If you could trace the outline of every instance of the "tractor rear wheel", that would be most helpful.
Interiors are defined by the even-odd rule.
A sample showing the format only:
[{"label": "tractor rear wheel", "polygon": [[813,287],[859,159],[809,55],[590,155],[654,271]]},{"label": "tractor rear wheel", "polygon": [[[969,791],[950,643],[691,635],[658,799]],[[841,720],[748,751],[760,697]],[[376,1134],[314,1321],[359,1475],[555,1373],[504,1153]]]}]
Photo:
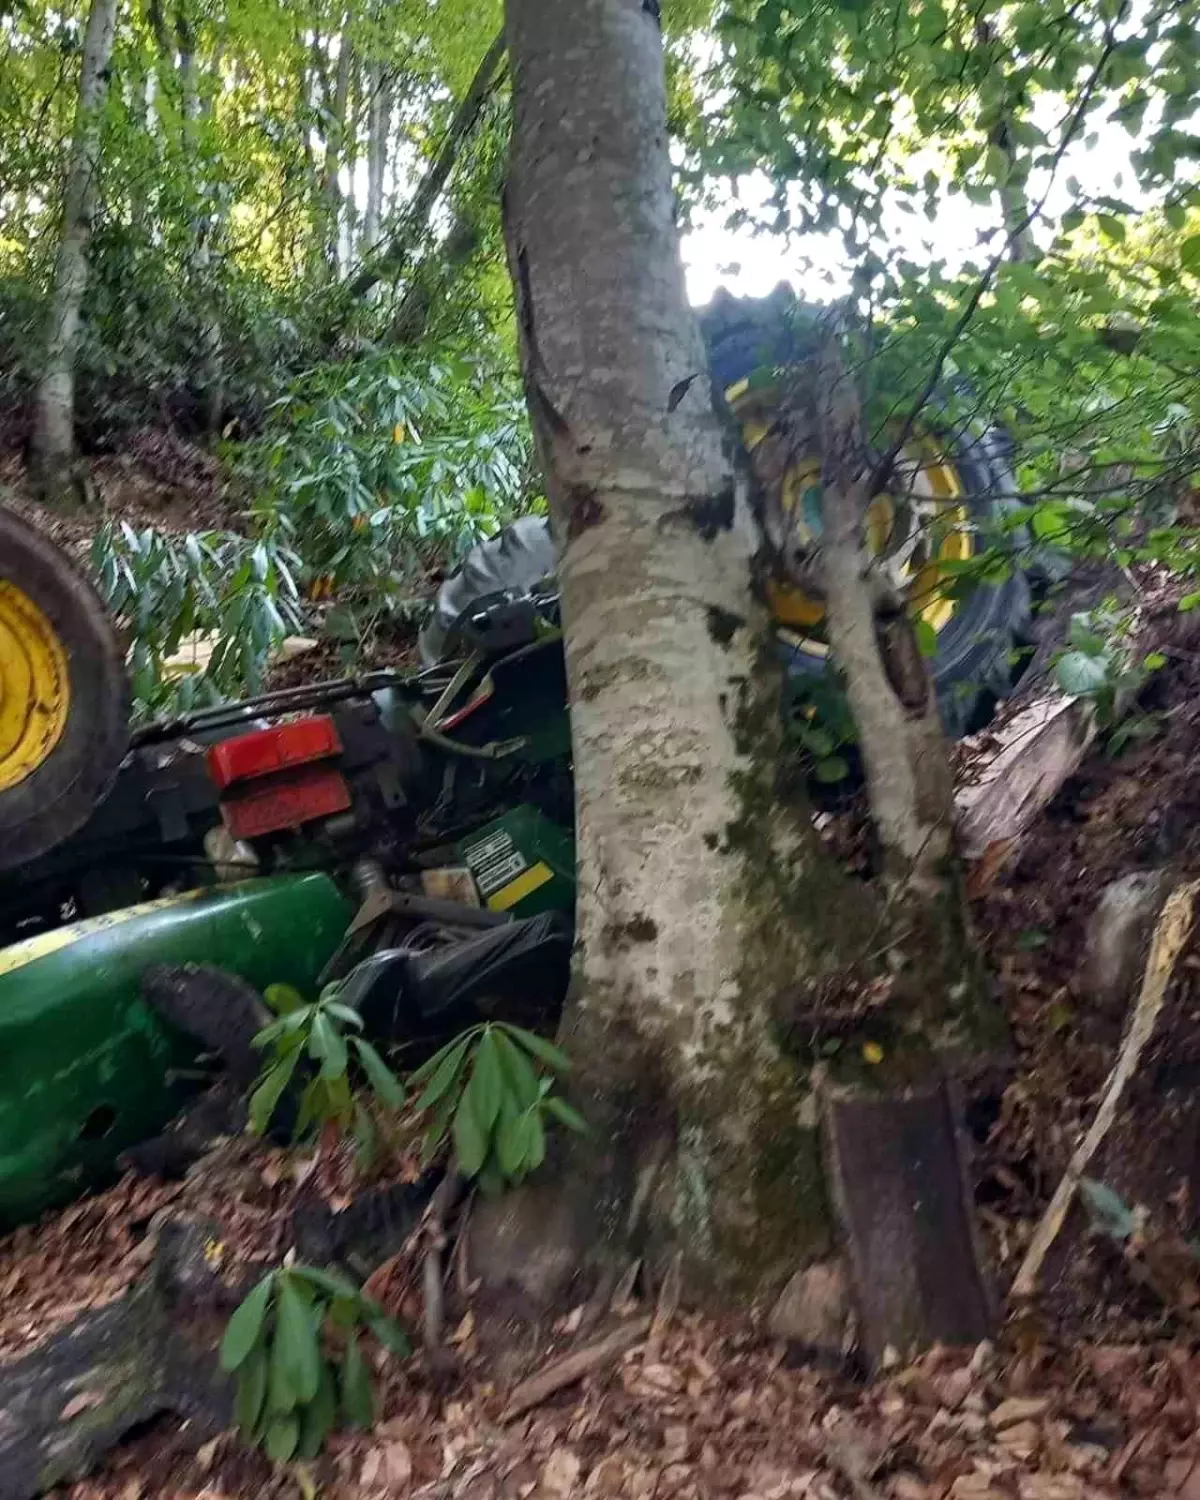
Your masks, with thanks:
[{"label": "tractor rear wheel", "polygon": [[48,850],[81,827],[114,779],[126,748],[129,696],[119,641],[96,591],[52,542],[8,510],[0,506],[0,869],[12,869]]}]

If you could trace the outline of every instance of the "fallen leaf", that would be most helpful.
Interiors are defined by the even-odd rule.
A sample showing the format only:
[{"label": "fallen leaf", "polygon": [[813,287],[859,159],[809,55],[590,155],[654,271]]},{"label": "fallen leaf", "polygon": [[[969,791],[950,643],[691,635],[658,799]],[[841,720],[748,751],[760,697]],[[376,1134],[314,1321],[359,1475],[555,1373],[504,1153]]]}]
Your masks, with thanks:
[{"label": "fallen leaf", "polygon": [[578,1458],[570,1448],[561,1447],[554,1450],[543,1467],[540,1478],[540,1486],[542,1493],[548,1496],[565,1497],[571,1495],[579,1479],[581,1465]]}]

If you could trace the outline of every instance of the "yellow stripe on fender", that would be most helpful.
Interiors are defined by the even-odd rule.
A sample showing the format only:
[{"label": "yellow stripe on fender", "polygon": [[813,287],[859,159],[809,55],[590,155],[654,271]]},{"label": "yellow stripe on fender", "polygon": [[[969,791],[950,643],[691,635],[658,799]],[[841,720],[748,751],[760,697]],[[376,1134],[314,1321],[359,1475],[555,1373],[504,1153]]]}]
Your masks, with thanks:
[{"label": "yellow stripe on fender", "polygon": [[188,903],[210,892],[202,887],[84,920],[32,937],[0,950],[0,977],[92,936],[153,912]]}]

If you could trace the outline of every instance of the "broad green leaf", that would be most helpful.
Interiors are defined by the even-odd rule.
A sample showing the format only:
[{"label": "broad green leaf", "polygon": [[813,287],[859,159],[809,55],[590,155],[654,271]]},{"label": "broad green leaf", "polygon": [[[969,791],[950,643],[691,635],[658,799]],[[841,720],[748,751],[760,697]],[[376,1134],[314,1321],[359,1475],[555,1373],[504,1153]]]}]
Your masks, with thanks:
[{"label": "broad green leaf", "polygon": [[421,1158],[421,1166],[428,1166],[445,1142],[457,1103],[456,1095],[448,1093],[434,1106],[423,1135]]},{"label": "broad green leaf", "polygon": [[[414,1108],[419,1115],[436,1103],[453,1088],[459,1078],[472,1037],[468,1034],[439,1052],[436,1056],[441,1061],[428,1077],[428,1081]],[[410,1080],[414,1085],[422,1081],[422,1070],[418,1070]]]},{"label": "broad green leaf", "polygon": [[289,1268],[289,1275],[304,1281],[332,1298],[343,1297],[354,1299],[359,1296],[359,1289],[349,1277],[334,1267],[322,1268],[304,1265],[294,1265]]},{"label": "broad green leaf", "polygon": [[390,1108],[399,1109],[404,1105],[406,1095],[402,1084],[373,1046],[363,1038],[354,1037],[352,1041],[372,1089],[382,1102]]},{"label": "broad green leaf", "polygon": [[570,1070],[570,1060],[561,1050],[544,1037],[516,1026],[505,1023],[502,1028],[517,1044],[555,1072],[564,1073]]},{"label": "broad green leaf", "polygon": [[361,1015],[351,1007],[337,1002],[330,1001],[325,1004],[324,1010],[327,1015],[345,1024],[360,1030],[363,1026],[363,1021]]},{"label": "broad green leaf", "polygon": [[1186,270],[1193,273],[1200,274],[1200,234],[1193,234],[1184,239],[1179,249],[1179,257],[1181,266]]},{"label": "broad green leaf", "polygon": [[276,1273],[272,1271],[262,1278],[239,1305],[230,1318],[223,1337],[220,1350],[220,1361],[222,1369],[232,1372],[240,1368],[258,1343],[263,1330],[276,1281]]},{"label": "broad green leaf", "polygon": [[359,1345],[357,1335],[351,1334],[347,1341],[341,1372],[341,1395],[342,1409],[349,1422],[360,1427],[367,1428],[373,1425],[375,1418],[374,1399],[369,1371]]},{"label": "broad green leaf", "polygon": [[1071,696],[1084,697],[1093,695],[1106,685],[1109,675],[1109,663],[1104,657],[1092,655],[1076,649],[1064,654],[1056,664],[1056,676],[1063,691]]},{"label": "broad green leaf", "polygon": [[462,1175],[469,1179],[475,1176],[486,1158],[488,1147],[488,1134],[481,1127],[474,1112],[468,1091],[464,1091],[454,1115],[453,1138],[458,1167]]},{"label": "broad green leaf", "polygon": [[270,1346],[267,1388],[267,1411],[277,1414],[284,1414],[293,1410],[297,1404],[298,1397],[294,1384],[288,1346],[277,1337],[273,1337]]},{"label": "broad green leaf", "polygon": [[518,1047],[501,1028],[494,1028],[493,1032],[498,1056],[509,1094],[513,1097],[519,1109],[527,1108],[536,1101],[538,1094],[538,1079],[527,1054]]},{"label": "broad green leaf", "polygon": [[483,1033],[475,1050],[471,1074],[465,1092],[465,1098],[469,1103],[480,1131],[485,1137],[489,1136],[498,1114],[504,1089],[501,1067],[494,1040],[492,1028],[487,1028]]},{"label": "broad green leaf", "polygon": [[545,1104],[548,1111],[562,1124],[567,1128],[578,1134],[586,1134],[590,1132],[586,1121],[580,1113],[558,1095],[552,1095],[546,1099]]},{"label": "broad green leaf", "polygon": [[368,1318],[367,1325],[371,1333],[382,1346],[391,1353],[401,1357],[406,1357],[412,1353],[412,1345],[404,1329],[395,1319],[384,1313],[380,1312]]},{"label": "broad green leaf", "polygon": [[509,1179],[517,1179],[523,1171],[529,1150],[530,1140],[528,1125],[529,1115],[525,1110],[504,1113],[502,1117],[496,1139],[496,1161],[502,1173]]},{"label": "broad green leaf", "polygon": [[1188,612],[1200,606],[1200,590],[1186,595],[1180,599],[1177,607],[1180,612]]},{"label": "broad green leaf", "polygon": [[269,1070],[251,1096],[248,1108],[249,1125],[252,1132],[259,1135],[264,1134],[279,1102],[290,1082],[300,1054],[297,1050],[285,1056]]},{"label": "broad green leaf", "polygon": [[527,1165],[530,1170],[536,1170],[545,1160],[545,1133],[540,1110],[535,1108],[527,1112],[529,1145],[527,1155]]},{"label": "broad green leaf", "polygon": [[302,1009],[306,1008],[306,1002],[298,990],[288,984],[271,984],[263,992],[264,999],[271,1010],[281,1017]]},{"label": "broad green leaf", "polygon": [[327,1437],[334,1427],[337,1415],[337,1392],[332,1372],[327,1362],[322,1359],[318,1389],[313,1399],[302,1409],[300,1430],[297,1453],[301,1458],[312,1459],[319,1454]]},{"label": "broad green leaf", "polygon": [[253,1348],[238,1370],[235,1412],[237,1424],[245,1435],[252,1437],[256,1431],[264,1406],[267,1381],[267,1359],[265,1350],[260,1345]]},{"label": "broad green leaf", "polygon": [[266,1429],[264,1440],[264,1450],[268,1458],[277,1463],[288,1462],[296,1452],[300,1430],[299,1421],[294,1413],[289,1412],[272,1418]]},{"label": "broad green leaf", "polygon": [[914,623],[914,632],[918,649],[921,655],[928,659],[936,656],[938,649],[937,632],[931,623],[923,618],[919,618]]},{"label": "broad green leaf", "polygon": [[314,1017],[309,1044],[310,1057],[321,1062],[321,1077],[329,1081],[345,1076],[348,1064],[347,1042],[325,1013],[319,1011]]}]

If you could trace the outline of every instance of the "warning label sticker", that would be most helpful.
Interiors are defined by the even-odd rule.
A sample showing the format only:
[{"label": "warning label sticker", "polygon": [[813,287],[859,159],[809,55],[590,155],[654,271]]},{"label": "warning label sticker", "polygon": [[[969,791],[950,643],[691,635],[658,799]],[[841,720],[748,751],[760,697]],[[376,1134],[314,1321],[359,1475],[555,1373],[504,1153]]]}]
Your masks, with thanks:
[{"label": "warning label sticker", "polygon": [[464,855],[482,895],[485,899],[528,868],[528,861],[515,846],[508,832],[499,831],[472,845],[464,846]]}]

